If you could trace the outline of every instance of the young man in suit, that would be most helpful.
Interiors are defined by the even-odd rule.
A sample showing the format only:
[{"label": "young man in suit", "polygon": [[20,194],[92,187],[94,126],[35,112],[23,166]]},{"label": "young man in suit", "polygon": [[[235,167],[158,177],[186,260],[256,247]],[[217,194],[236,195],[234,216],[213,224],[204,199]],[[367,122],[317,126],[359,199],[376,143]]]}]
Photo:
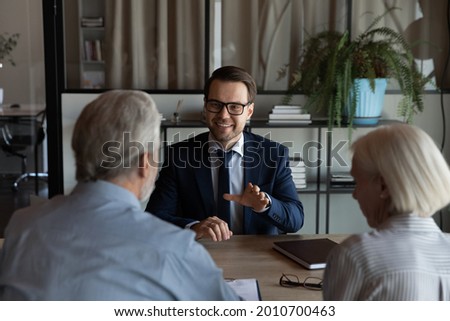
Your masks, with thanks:
[{"label": "young man in suit", "polygon": [[146,210],[183,228],[189,228],[196,232],[197,239],[208,237],[215,241],[227,240],[234,234],[275,234],[299,231],[302,226],[304,217],[302,204],[299,200],[289,167],[289,152],[285,146],[257,135],[244,131],[246,122],[252,116],[254,109],[254,102],[257,90],[255,81],[244,69],[227,65],[216,70],[206,83],[204,93],[204,115],[209,132],[203,133],[185,141],[166,147],[163,166]]}]

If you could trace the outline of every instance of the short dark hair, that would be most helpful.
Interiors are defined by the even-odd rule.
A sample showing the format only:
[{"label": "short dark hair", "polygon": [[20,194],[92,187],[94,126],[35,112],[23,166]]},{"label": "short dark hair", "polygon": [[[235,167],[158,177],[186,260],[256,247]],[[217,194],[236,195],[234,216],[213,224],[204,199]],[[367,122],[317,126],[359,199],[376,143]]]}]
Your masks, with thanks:
[{"label": "short dark hair", "polygon": [[214,80],[228,81],[235,82],[242,82],[246,85],[248,92],[248,98],[249,102],[254,102],[257,92],[256,82],[250,74],[242,68],[234,66],[224,66],[215,70],[207,81],[204,88],[204,99],[206,100],[208,99],[209,91],[211,84]]}]

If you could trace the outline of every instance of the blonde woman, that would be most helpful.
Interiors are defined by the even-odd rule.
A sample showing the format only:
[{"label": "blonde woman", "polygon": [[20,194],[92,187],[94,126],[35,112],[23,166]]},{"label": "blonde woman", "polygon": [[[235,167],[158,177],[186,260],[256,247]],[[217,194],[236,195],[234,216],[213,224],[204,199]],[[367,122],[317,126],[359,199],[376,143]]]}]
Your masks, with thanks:
[{"label": "blonde woman", "polygon": [[353,194],[369,224],[374,230],[369,233],[351,236],[340,245],[335,247],[328,257],[324,278],[324,300],[450,300],[450,235],[442,232],[431,216],[450,202],[450,170],[444,158],[432,139],[422,129],[402,123],[378,128],[354,142],[352,146],[353,155],[351,172],[356,184]]}]

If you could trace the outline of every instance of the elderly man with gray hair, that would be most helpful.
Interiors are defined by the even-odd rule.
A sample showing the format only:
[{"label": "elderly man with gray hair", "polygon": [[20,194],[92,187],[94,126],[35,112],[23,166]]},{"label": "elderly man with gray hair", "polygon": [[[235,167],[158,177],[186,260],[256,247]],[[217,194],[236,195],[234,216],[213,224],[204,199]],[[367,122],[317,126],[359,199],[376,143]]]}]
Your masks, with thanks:
[{"label": "elderly man with gray hair", "polygon": [[160,116],[152,98],[144,92],[127,90],[113,90],[102,94],[84,108],[76,123],[73,134],[72,145],[75,155],[77,184],[73,192],[66,196],[57,196],[41,204],[16,211],[5,232],[5,241],[0,258],[0,300],[10,300],[239,300],[238,296],[224,281],[221,270],[217,268],[207,251],[194,239],[195,233],[177,227],[143,211],[139,202],[148,199],[153,189],[158,170]]}]

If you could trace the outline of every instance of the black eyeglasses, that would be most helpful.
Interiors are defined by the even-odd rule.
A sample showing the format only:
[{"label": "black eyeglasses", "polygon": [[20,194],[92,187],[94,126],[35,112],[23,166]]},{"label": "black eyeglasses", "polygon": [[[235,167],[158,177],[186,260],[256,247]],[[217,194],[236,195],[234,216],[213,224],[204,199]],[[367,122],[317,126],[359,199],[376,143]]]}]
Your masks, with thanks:
[{"label": "black eyeglasses", "polygon": [[242,104],[234,102],[225,103],[217,100],[208,100],[205,102],[206,110],[213,113],[217,113],[221,112],[222,108],[225,107],[230,115],[240,115],[244,112],[244,108],[252,103],[251,101],[246,104]]},{"label": "black eyeglasses", "polygon": [[302,283],[296,275],[290,274],[285,274],[283,273],[279,281],[280,286],[285,287],[303,287],[307,289],[314,290],[322,290],[322,285],[323,281],[321,278],[313,277],[307,277]]}]

